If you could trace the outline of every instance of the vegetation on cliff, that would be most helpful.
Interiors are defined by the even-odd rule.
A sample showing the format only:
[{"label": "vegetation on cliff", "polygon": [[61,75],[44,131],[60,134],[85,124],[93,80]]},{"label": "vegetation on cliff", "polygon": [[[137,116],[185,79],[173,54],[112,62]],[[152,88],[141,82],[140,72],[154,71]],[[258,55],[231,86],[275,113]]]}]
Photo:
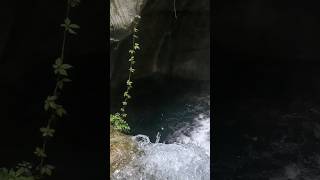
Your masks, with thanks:
[{"label": "vegetation on cliff", "polygon": [[138,34],[137,36],[138,30],[138,24],[140,17],[141,16],[137,15],[133,23],[133,27],[132,44],[131,49],[127,52],[129,52],[129,66],[128,71],[129,73],[128,78],[126,82],[127,87],[124,93],[123,94],[123,99],[122,106],[120,109],[120,113],[111,114],[110,117],[110,123],[113,128],[120,131],[125,132],[129,132],[130,128],[126,120],[127,117],[126,108],[128,104],[128,100],[132,98],[131,97],[129,93],[130,91],[133,87],[133,82],[132,78],[134,71],[135,73],[134,64],[136,63],[135,56],[138,50],[140,50],[140,46],[138,42]]}]

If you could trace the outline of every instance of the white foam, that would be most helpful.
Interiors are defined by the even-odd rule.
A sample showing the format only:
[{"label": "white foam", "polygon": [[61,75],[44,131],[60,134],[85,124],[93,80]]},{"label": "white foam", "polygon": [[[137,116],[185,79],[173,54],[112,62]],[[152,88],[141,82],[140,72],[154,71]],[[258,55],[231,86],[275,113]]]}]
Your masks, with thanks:
[{"label": "white foam", "polygon": [[174,131],[170,136],[165,138],[165,139],[168,144],[160,143],[160,133],[157,133],[156,141],[155,143],[151,143],[148,136],[142,135],[133,136],[133,139],[137,142],[142,153],[136,157],[127,165],[125,167],[114,172],[111,178],[113,180],[201,180],[210,180],[210,123],[209,102],[210,97],[207,96],[196,99],[195,106],[190,105],[190,109],[187,109],[187,114],[181,114],[180,118],[191,117],[191,121],[183,121],[184,119],[177,119],[177,126],[173,127]]},{"label": "white foam", "polygon": [[138,135],[133,138],[138,142],[141,149],[144,153],[126,166],[126,167],[116,172],[112,175],[112,179],[121,180],[200,180],[210,180],[210,160],[209,156],[205,153],[203,149],[193,144],[179,144],[175,143],[171,144],[155,143],[150,143],[149,137],[142,135]]},{"label": "white foam", "polygon": [[198,146],[204,149],[207,155],[210,156],[210,116],[203,113],[201,113],[196,117],[192,123],[184,125],[183,127],[178,130],[169,138],[169,142],[171,143],[175,142],[185,144],[190,144],[190,143]]}]

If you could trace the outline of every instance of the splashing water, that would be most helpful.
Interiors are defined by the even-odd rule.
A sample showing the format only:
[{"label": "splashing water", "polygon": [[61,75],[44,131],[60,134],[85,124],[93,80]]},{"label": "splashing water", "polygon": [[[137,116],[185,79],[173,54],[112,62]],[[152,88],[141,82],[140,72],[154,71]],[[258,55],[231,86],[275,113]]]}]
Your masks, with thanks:
[{"label": "splashing water", "polygon": [[137,135],[132,137],[137,143],[141,153],[135,156],[133,161],[121,169],[116,170],[111,177],[112,180],[210,180],[210,96],[196,95],[198,96],[186,96],[192,98],[191,102],[183,103],[186,107],[178,109],[173,108],[172,112],[169,106],[168,109],[164,110],[166,117],[161,114],[157,130],[147,134],[153,137],[152,133],[157,131],[161,128],[161,135],[159,131],[155,137],[155,143],[151,143],[149,137],[145,135]]},{"label": "splashing water", "polygon": [[171,136],[169,138],[168,143],[172,143],[176,142],[184,144],[193,144],[203,148],[208,156],[210,156],[210,119],[209,115],[201,114],[200,114],[196,117],[192,123],[186,123],[183,127],[178,130]]},{"label": "splashing water", "polygon": [[178,143],[171,144],[155,143],[151,143],[148,137],[144,135],[137,135],[132,138],[138,143],[139,147],[144,153],[138,157],[122,169],[114,172],[111,179],[118,180],[210,180],[210,159],[203,149],[193,144],[176,144]]}]

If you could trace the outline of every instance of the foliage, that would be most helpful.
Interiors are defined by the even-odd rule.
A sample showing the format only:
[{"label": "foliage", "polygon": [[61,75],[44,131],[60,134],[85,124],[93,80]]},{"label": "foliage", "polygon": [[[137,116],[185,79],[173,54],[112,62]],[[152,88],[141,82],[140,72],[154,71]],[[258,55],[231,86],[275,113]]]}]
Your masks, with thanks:
[{"label": "foliage", "polygon": [[122,108],[121,106],[120,111],[121,113],[110,114],[110,122],[112,126],[116,129],[125,132],[129,132],[130,128],[125,119],[127,118],[126,109],[124,108],[126,108],[128,104],[128,100],[132,98],[131,97],[129,93],[132,88],[133,88],[133,83],[132,78],[134,71],[135,73],[134,64],[136,63],[135,58],[136,53],[139,49],[140,51],[140,46],[138,42],[137,43],[138,38],[138,34],[137,36],[138,30],[138,24],[139,20],[141,17],[137,15],[133,23],[134,24],[133,29],[132,42],[132,46],[130,50],[129,51],[129,69],[128,67],[129,74],[126,83],[127,88],[123,94]]},{"label": "foliage", "polygon": [[27,176],[20,174],[20,171],[19,170],[15,170],[11,169],[10,170],[6,169],[1,169],[0,172],[0,179],[3,180],[35,180],[33,176]]},{"label": "foliage", "polygon": [[43,143],[41,147],[36,147],[34,153],[39,159],[39,163],[37,167],[36,166],[36,171],[40,174],[40,178],[44,176],[50,176],[54,168],[53,166],[45,163],[45,159],[47,158],[46,148],[48,140],[54,136],[55,131],[52,127],[52,122],[60,119],[67,113],[63,106],[57,103],[61,94],[65,83],[72,81],[68,77],[68,72],[73,66],[64,63],[64,56],[66,39],[68,34],[77,34],[75,30],[80,28],[80,26],[76,24],[71,23],[70,17],[70,8],[78,6],[80,2],[79,0],[68,0],[66,16],[63,24],[59,25],[64,28],[63,35],[62,45],[60,57],[56,59],[53,65],[53,70],[56,77],[56,84],[52,94],[48,96],[44,103],[44,110],[49,113],[49,118],[45,127],[41,127],[40,131],[42,134],[43,139]]},{"label": "foliage", "polygon": [[35,178],[32,174],[31,172],[32,166],[30,163],[26,162],[21,162],[23,163],[19,163],[16,168],[12,169],[8,169],[4,168],[0,169],[0,180],[35,180]]},{"label": "foliage", "polygon": [[112,126],[117,130],[124,132],[129,132],[130,130],[130,128],[128,124],[127,123],[119,113],[115,113],[117,114],[111,114],[110,117],[110,121]]},{"label": "foliage", "polygon": [[64,63],[65,46],[68,33],[69,34],[77,34],[75,30],[80,28],[80,26],[71,22],[70,17],[70,9],[79,6],[80,0],[68,0],[65,21],[60,26],[64,28],[61,52],[60,56],[56,59],[53,65],[54,74],[56,75],[56,84],[52,94],[48,96],[44,102],[44,110],[49,113],[49,118],[47,121],[46,126],[39,128],[43,138],[43,142],[41,147],[36,147],[34,153],[38,157],[39,161],[38,165],[36,167],[32,167],[30,163],[23,162],[19,164],[16,168],[12,169],[5,169],[7,168],[0,169],[0,180],[31,180],[42,179],[46,176],[51,176],[54,168],[53,166],[45,163],[45,159],[48,157],[46,150],[48,140],[54,136],[55,130],[52,126],[53,122],[60,119],[67,113],[63,106],[58,103],[59,98],[63,90],[64,84],[72,81],[68,77],[68,72],[73,66]]}]

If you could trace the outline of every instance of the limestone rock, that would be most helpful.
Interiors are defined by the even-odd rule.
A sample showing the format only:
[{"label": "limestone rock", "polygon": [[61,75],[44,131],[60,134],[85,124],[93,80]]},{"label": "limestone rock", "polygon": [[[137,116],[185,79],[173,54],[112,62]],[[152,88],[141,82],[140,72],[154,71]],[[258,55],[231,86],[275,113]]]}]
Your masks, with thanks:
[{"label": "limestone rock", "polygon": [[[151,76],[157,74],[164,75],[171,78],[177,78],[191,80],[197,80],[206,81],[210,80],[210,12],[209,8],[210,0],[204,0],[194,1],[190,0],[178,1],[168,1],[154,0],[148,2],[144,7],[141,13],[141,18],[138,29],[139,42],[141,49],[136,56],[136,62],[135,66],[137,70],[134,76],[135,79]],[[111,88],[117,87],[125,83],[128,75],[128,51],[131,45],[131,38],[127,37],[118,43],[113,43],[115,48],[111,48],[110,65],[110,72]]]},{"label": "limestone rock", "polygon": [[117,131],[112,128],[110,128],[110,166],[111,164],[110,171],[111,175],[115,170],[119,169],[128,163],[134,158],[136,153],[138,153],[137,145],[136,144],[130,137],[130,136],[123,134]]},{"label": "limestone rock", "polygon": [[110,3],[110,40],[113,41],[119,41],[123,39],[129,35],[132,31],[132,24],[135,16],[140,14],[142,9],[146,2],[146,0],[111,0]]}]

